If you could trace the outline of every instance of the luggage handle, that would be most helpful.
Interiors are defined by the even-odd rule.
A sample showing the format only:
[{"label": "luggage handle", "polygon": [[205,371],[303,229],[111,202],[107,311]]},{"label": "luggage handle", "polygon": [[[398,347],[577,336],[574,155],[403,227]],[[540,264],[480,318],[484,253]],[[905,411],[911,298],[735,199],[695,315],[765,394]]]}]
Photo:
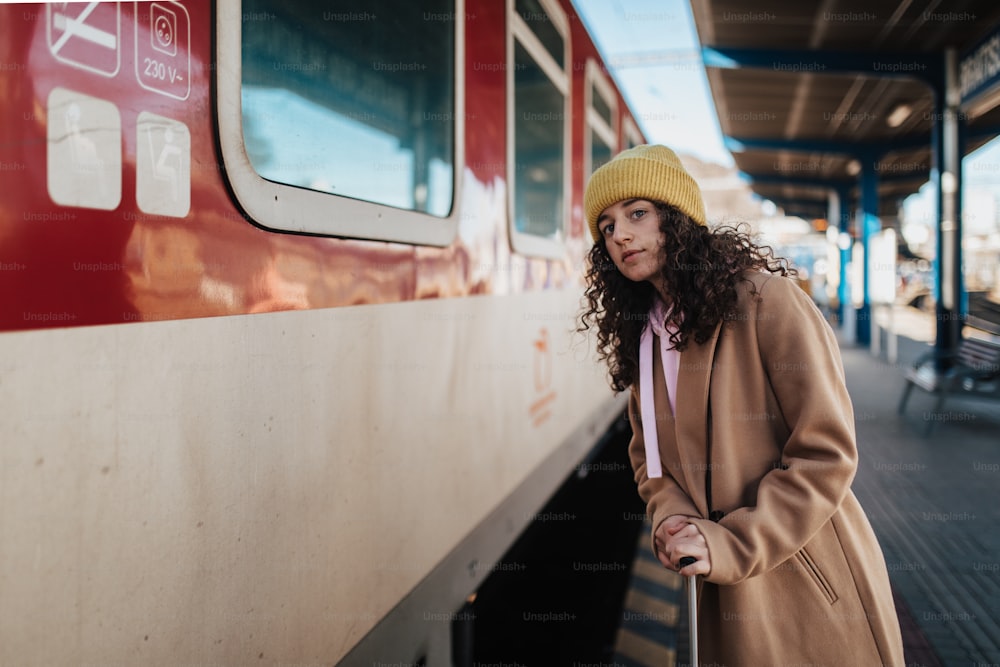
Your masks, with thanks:
[{"label": "luggage handle", "polygon": [[[692,667],[698,667],[699,662],[698,657],[697,603],[697,575],[688,575],[689,604],[689,632],[690,654]],[[698,560],[693,557],[687,556],[681,558],[679,562],[680,568],[693,564]]]}]

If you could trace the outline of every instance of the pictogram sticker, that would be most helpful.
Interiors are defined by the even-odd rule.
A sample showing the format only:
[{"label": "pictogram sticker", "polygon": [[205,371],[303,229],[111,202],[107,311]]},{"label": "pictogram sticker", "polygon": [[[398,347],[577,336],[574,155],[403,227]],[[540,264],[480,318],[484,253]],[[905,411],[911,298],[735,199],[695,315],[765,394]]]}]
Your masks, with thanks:
[{"label": "pictogram sticker", "polygon": [[533,342],[534,352],[534,377],[535,399],[528,409],[534,426],[538,426],[551,417],[552,413],[552,403],[556,397],[556,392],[552,387],[552,375],[553,367],[552,350],[549,340],[549,334],[546,328],[542,327],[539,331],[539,337]]},{"label": "pictogram sticker", "polygon": [[186,217],[190,207],[191,140],[189,131],[185,123],[144,111],[137,118],[136,198],[139,209],[145,213],[176,217]]},{"label": "pictogram sticker", "polygon": [[187,99],[190,92],[190,20],[186,9],[177,2],[135,2],[135,36],[136,50],[135,65],[138,82],[144,88],[181,100]]},{"label": "pictogram sticker", "polygon": [[58,87],[52,90],[47,100],[47,187],[50,198],[59,205],[109,210],[116,209],[121,199],[122,167],[121,119],[118,109],[112,102]]},{"label": "pictogram sticker", "polygon": [[101,2],[93,1],[85,4],[66,2],[54,3],[46,5],[48,47],[53,56],[59,61],[74,67],[109,77],[115,76],[119,70],[121,57],[120,20],[120,4],[116,2]]}]

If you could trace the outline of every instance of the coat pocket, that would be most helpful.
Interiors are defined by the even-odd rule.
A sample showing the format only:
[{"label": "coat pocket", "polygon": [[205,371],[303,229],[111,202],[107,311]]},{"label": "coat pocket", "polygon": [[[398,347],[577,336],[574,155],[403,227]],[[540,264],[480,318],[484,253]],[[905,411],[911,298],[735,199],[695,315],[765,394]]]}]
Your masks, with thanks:
[{"label": "coat pocket", "polygon": [[794,555],[803,569],[816,585],[827,600],[831,604],[837,601],[838,597],[836,593],[813,559],[804,548]]}]

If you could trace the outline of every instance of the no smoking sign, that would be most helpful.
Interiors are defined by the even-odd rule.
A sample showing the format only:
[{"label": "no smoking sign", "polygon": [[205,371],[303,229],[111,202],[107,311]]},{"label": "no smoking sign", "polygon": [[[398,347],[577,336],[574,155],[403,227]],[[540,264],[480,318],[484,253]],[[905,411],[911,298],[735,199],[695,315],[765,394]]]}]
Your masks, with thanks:
[{"label": "no smoking sign", "polygon": [[183,101],[188,98],[190,91],[190,20],[186,9],[177,2],[136,2],[135,6],[136,76],[142,87]]},{"label": "no smoking sign", "polygon": [[86,3],[62,3],[58,6],[52,4],[46,5],[47,39],[50,52],[59,61],[70,66],[108,77],[118,74],[121,56],[120,41],[120,3],[99,2],[95,1]]}]

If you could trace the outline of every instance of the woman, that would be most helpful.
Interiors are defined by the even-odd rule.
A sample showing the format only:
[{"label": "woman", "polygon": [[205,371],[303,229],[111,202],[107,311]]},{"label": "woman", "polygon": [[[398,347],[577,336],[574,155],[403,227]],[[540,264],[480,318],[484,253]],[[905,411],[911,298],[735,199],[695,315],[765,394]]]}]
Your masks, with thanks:
[{"label": "woman", "polygon": [[[704,664],[761,666],[802,664],[838,666],[903,665],[902,643],[884,559],[872,529],[850,488],[857,464],[853,416],[836,339],[812,301],[788,276],[788,266],[734,228],[708,230],[700,190],[670,148],[640,145],[622,153],[593,173],[585,192],[584,209],[593,239],[582,329],[596,328],[599,356],[608,363],[613,389],[630,391],[629,417],[634,433],[629,449],[638,489],[653,525],[652,546],[661,564],[684,575],[700,574],[699,649]],[[679,569],[685,555],[697,561]]]}]

